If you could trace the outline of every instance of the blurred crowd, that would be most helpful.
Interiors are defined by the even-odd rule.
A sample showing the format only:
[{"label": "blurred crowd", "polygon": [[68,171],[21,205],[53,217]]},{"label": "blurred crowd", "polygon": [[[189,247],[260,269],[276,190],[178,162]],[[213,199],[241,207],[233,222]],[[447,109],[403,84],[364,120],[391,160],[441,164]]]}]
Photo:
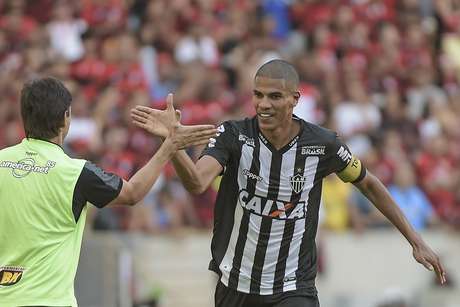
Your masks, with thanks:
[{"label": "blurred crowd", "polygon": [[[219,122],[253,115],[251,101],[254,72],[261,64],[274,58],[282,58],[294,64],[300,74],[302,97],[294,112],[306,120],[336,130],[365,165],[384,182],[413,225],[420,231],[428,227],[460,228],[460,28],[460,0],[137,0],[0,0],[0,148],[18,143],[24,136],[20,119],[18,94],[24,82],[39,75],[51,75],[63,80],[73,95],[72,110],[73,120],[64,149],[73,156],[91,160],[107,170],[128,179],[156,151],[160,142],[133,126],[128,113],[133,106],[141,104],[163,109],[167,93],[174,93],[175,106],[182,110],[182,122],[186,124]],[[202,195],[193,196],[184,191],[170,164],[142,204],[131,209],[113,208],[93,212],[92,224],[95,229],[135,231],[154,233],[181,229],[185,227],[209,228],[212,223],[213,203],[219,182]],[[350,185],[343,184],[333,175],[325,180],[323,198],[323,219],[325,227],[335,231],[356,230],[388,226],[382,216]],[[201,149],[190,149],[189,154],[196,158]]]}]

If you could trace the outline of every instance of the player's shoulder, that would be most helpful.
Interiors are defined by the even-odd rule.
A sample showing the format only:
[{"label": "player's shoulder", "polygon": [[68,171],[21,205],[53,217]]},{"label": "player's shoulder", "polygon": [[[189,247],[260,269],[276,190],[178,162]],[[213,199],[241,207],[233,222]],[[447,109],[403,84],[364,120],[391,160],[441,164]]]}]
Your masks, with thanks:
[{"label": "player's shoulder", "polygon": [[87,160],[72,157],[65,153],[63,155],[55,156],[53,160],[55,161],[57,168],[58,166],[60,170],[68,170],[65,172],[72,170],[71,173],[74,174],[80,174],[85,166]]},{"label": "player's shoulder", "polygon": [[15,151],[19,148],[20,144],[18,144],[10,146],[0,149],[0,155],[3,154],[7,154]]},{"label": "player's shoulder", "polygon": [[91,164],[91,162],[85,159],[84,159],[69,157],[72,163],[76,164],[74,165],[78,165],[84,167],[86,167],[90,162]]},{"label": "player's shoulder", "polygon": [[236,135],[238,135],[243,132],[243,133],[248,131],[253,130],[255,123],[254,118],[243,118],[245,119],[235,120],[228,120],[221,123],[217,128],[220,133],[222,133],[226,131]]},{"label": "player's shoulder", "polygon": [[337,137],[337,133],[334,131],[319,125],[315,124],[302,120],[304,119],[299,119],[301,120],[304,127],[304,129],[303,136],[313,141],[324,143],[332,143],[336,141]]}]

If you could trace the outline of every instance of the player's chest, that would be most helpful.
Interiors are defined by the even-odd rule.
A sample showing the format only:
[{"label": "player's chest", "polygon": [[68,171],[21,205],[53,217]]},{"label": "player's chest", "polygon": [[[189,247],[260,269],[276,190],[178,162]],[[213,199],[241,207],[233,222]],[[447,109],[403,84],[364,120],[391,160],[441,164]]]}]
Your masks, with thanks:
[{"label": "player's chest", "polygon": [[257,148],[249,146],[243,146],[240,160],[238,164],[238,173],[240,188],[250,185],[253,186],[255,194],[260,195],[267,195],[275,191],[278,196],[285,197],[289,197],[293,194],[299,194],[311,189],[321,165],[324,150],[321,146],[311,147],[303,146],[298,149],[296,145],[284,152],[273,151],[263,145]]}]

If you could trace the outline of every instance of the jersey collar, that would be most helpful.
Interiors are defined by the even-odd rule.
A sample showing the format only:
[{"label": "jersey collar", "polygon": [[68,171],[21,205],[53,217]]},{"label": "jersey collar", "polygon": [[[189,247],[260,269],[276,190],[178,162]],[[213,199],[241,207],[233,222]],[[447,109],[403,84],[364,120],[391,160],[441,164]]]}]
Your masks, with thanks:
[{"label": "jersey collar", "polygon": [[300,125],[300,128],[298,134],[288,143],[284,146],[278,150],[275,146],[271,144],[265,136],[264,136],[259,128],[259,127],[256,115],[254,118],[256,128],[259,139],[271,152],[276,152],[282,154],[289,150],[294,144],[296,144],[303,132],[304,128],[304,122],[300,118],[293,114],[292,119],[298,121]]},{"label": "jersey collar", "polygon": [[63,151],[63,148],[59,145],[48,140],[39,139],[33,138],[27,138],[27,137],[22,140],[23,145],[24,144],[26,144],[32,146],[47,146],[47,147],[59,149],[61,151]]}]

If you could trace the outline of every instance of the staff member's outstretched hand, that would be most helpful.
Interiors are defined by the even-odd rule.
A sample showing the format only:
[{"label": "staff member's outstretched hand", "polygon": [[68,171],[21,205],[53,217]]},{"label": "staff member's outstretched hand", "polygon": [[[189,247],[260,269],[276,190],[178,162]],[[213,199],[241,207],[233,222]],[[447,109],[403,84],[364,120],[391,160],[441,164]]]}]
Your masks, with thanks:
[{"label": "staff member's outstretched hand", "polygon": [[173,95],[169,94],[167,97],[167,108],[164,110],[159,110],[143,106],[137,106],[131,110],[131,116],[134,124],[139,127],[147,131],[153,135],[169,140],[176,149],[183,149],[187,147],[192,146],[207,144],[210,138],[215,137],[217,130],[213,125],[195,125],[185,126],[180,123],[180,111],[174,109],[173,102]]}]

